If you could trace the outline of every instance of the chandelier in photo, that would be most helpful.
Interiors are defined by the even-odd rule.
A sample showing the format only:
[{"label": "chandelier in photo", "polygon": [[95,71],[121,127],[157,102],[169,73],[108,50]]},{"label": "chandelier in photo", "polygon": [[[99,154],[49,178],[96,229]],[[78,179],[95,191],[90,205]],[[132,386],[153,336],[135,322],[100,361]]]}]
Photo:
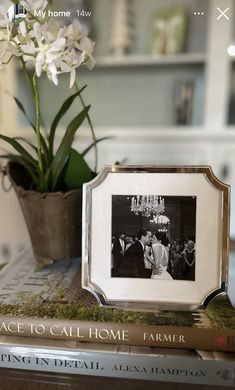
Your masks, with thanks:
[{"label": "chandelier in photo", "polygon": [[137,215],[142,213],[142,216],[148,217],[152,216],[154,217],[158,216],[164,212],[165,210],[164,198],[160,196],[152,195],[138,195],[131,198],[131,212],[133,212]]}]

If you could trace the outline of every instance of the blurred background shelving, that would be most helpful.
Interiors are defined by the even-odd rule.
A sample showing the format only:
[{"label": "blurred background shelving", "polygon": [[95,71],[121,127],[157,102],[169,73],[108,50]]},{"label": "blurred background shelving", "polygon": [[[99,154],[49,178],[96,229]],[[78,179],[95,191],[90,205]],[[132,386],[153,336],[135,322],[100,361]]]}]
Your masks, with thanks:
[{"label": "blurred background shelving", "polygon": [[130,66],[135,67],[142,66],[140,67],[149,66],[158,66],[167,65],[171,66],[180,65],[204,65],[206,61],[206,57],[204,53],[185,53],[181,54],[171,55],[164,56],[166,55],[156,55],[152,56],[148,55],[131,55],[124,57],[119,58],[115,58],[112,56],[101,56],[97,58],[96,66],[103,67],[109,67]]}]

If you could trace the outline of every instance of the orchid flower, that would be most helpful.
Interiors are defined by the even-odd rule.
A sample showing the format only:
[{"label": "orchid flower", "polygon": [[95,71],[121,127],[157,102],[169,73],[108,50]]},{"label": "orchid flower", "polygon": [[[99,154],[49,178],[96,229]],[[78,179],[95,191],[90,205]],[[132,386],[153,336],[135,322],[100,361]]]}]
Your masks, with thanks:
[{"label": "orchid flower", "polygon": [[77,48],[82,51],[81,56],[81,64],[83,63],[87,66],[89,70],[93,69],[95,62],[92,56],[92,54],[94,50],[95,45],[87,36],[83,36],[79,44],[77,44]]},{"label": "orchid flower", "polygon": [[[50,22],[46,20],[39,22],[33,19],[34,15],[34,11],[45,9],[48,4],[48,0],[21,0],[20,4],[24,6],[31,15],[27,18],[19,23],[14,25],[14,34],[11,35],[10,27],[10,22],[7,16],[7,11],[11,3],[9,0],[5,0],[4,4],[0,6],[0,15],[2,15],[1,22],[6,35],[3,35],[3,40],[12,43],[2,45],[0,60],[1,67],[12,56],[21,56],[26,65],[30,63],[34,66],[37,77],[41,76],[42,72],[46,72],[47,76],[54,84],[58,85],[58,79],[57,75],[61,73],[70,73],[70,88],[74,85],[76,77],[76,68],[84,64],[91,70],[94,66],[94,60],[92,56],[94,49],[94,43],[88,38],[87,33],[82,33],[80,21],[75,20],[67,27],[60,28],[56,25],[51,26]],[[15,51],[15,45],[19,47]]]},{"label": "orchid flower", "polygon": [[5,64],[9,62],[12,56],[19,57],[21,54],[17,46],[13,43],[9,41],[5,40],[6,41],[0,41],[0,69],[2,69]]},{"label": "orchid flower", "polygon": [[70,87],[71,89],[74,84],[76,79],[76,69],[80,64],[80,58],[78,54],[75,50],[76,49],[72,49],[71,52],[68,51],[64,53],[64,54],[58,62],[58,64],[62,72],[67,73],[67,72],[70,73]]},{"label": "orchid flower", "polygon": [[66,37],[67,41],[67,45],[69,50],[74,47],[77,48],[77,44],[82,37],[81,26],[80,22],[76,19],[66,28],[65,27],[64,36]]},{"label": "orchid flower", "polygon": [[29,55],[35,56],[35,70],[38,77],[41,77],[42,70],[46,71],[49,78],[58,86],[58,81],[57,74],[58,72],[55,64],[57,59],[61,56],[65,47],[66,40],[62,37],[58,38],[50,43],[45,28],[36,22],[34,26],[34,40],[31,39],[26,45],[21,46],[23,52],[27,56],[23,58],[26,61],[32,62]]}]

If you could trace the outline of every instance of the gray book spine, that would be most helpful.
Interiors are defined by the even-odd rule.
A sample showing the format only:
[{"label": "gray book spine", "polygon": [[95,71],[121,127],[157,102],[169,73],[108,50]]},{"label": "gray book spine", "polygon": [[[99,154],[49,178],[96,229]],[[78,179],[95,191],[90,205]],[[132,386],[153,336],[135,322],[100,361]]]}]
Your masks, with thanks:
[{"label": "gray book spine", "polygon": [[71,374],[112,377],[145,380],[214,385],[221,385],[235,388],[235,365],[233,361],[219,360],[204,360],[193,357],[169,356],[163,354],[154,356],[150,354],[142,355],[135,354],[115,353],[96,351],[71,351],[59,349],[25,347],[21,346],[5,345],[0,345],[0,367],[9,368]]}]

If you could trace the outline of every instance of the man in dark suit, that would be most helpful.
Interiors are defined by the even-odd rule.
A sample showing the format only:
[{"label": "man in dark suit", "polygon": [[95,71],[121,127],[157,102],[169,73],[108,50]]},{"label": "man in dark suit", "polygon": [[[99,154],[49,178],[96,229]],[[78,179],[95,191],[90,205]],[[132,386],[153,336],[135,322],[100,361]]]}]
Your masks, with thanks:
[{"label": "man in dark suit", "polygon": [[144,260],[145,246],[150,244],[151,236],[151,232],[144,229],[143,229],[139,231],[138,236],[138,240],[129,248],[128,253],[128,259],[129,267],[130,267],[132,271],[130,272],[132,273],[131,277],[142,278],[150,278],[152,273],[152,269],[146,269],[145,266]]},{"label": "man in dark suit", "polygon": [[112,249],[113,261],[113,267],[112,276],[119,276],[119,271],[121,266],[125,251],[125,234],[123,233],[121,233],[119,237],[114,241]]}]

